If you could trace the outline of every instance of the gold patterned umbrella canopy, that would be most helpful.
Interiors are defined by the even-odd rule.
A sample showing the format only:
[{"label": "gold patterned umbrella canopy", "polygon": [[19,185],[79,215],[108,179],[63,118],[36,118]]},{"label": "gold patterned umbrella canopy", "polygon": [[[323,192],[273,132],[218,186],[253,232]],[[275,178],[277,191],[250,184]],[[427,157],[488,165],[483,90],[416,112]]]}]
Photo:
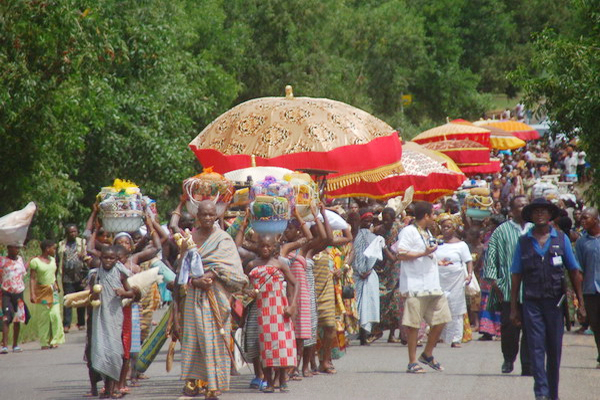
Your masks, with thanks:
[{"label": "gold patterned umbrella canopy", "polygon": [[252,166],[275,166],[292,169],[315,169],[337,171],[328,177],[328,187],[334,188],[362,180],[371,181],[382,179],[390,173],[401,171],[401,143],[397,134],[391,126],[366,112],[344,103],[328,99],[301,97],[295,98],[290,90],[285,98],[273,97],[254,99],[241,104],[224,113],[207,126],[189,145],[203,166],[212,167],[216,172],[223,173]]}]

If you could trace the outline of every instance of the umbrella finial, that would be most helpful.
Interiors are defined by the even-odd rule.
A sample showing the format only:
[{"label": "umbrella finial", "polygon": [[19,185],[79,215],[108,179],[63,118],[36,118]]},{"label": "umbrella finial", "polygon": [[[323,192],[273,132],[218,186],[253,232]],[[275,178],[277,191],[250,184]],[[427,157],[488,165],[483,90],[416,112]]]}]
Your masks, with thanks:
[{"label": "umbrella finial", "polygon": [[251,155],[251,165],[252,167],[256,167],[256,159],[255,155]]},{"label": "umbrella finial", "polygon": [[285,88],[285,97],[290,100],[294,98],[293,89],[291,85],[287,85]]},{"label": "umbrella finial", "polygon": [[450,123],[449,117],[447,115],[446,119],[447,123]]}]

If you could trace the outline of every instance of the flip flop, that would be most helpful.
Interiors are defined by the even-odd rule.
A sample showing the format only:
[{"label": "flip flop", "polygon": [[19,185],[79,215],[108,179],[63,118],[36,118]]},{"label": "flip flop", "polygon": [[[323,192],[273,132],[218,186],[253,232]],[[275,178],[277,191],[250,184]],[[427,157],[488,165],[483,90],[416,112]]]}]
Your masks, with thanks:
[{"label": "flip flop", "polygon": [[444,369],[441,365],[441,364],[436,361],[433,356],[428,357],[426,356],[422,353],[419,358],[418,361],[427,365],[433,369],[437,371],[444,371]]},{"label": "flip flop", "polygon": [[334,367],[325,367],[327,368],[320,369],[320,371],[319,372],[332,375],[337,373],[337,372]]},{"label": "flip flop", "polygon": [[406,373],[417,374],[423,374],[427,372],[417,363],[409,363],[407,369]]}]

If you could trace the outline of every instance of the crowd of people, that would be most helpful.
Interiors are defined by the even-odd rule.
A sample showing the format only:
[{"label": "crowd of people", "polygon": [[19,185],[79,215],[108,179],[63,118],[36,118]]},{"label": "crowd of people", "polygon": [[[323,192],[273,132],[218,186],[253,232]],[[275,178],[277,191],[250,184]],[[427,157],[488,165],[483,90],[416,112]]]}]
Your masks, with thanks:
[{"label": "crowd of people", "polygon": [[[596,208],[585,207],[581,197],[573,191],[573,182],[587,182],[585,156],[571,146],[530,143],[524,150],[511,153],[501,152],[502,172],[473,178],[475,183],[488,185],[494,202],[490,218],[470,219],[456,196],[391,208],[383,202],[364,198],[344,199],[312,205],[310,218],[296,212],[282,235],[256,234],[243,213],[225,219],[210,200],[199,203],[197,215],[187,214],[182,200],[166,226],[147,214],[142,231],[110,234],[102,229],[96,204],[81,236],[75,224],[66,225],[64,239],[57,244],[49,239],[40,242],[40,255],[25,263],[16,246],[8,246],[6,256],[1,258],[3,340],[0,353],[7,353],[8,327],[13,326],[13,353],[22,351],[18,343],[20,324],[29,322],[30,314],[24,301],[26,274],[30,273],[30,302],[39,309],[35,322],[42,350],[58,347],[75,322],[76,329],[87,330],[86,356],[92,396],[120,398],[146,377],[135,361],[152,329],[152,313],[164,304],[169,306],[168,332],[174,341],[181,340],[181,374],[184,395],[216,398],[229,387],[235,347],[255,369],[249,387],[266,393],[290,391],[289,382],[336,373],[335,360],[344,356],[351,339],[366,347],[388,332],[387,342],[408,346],[407,373],[425,373],[424,365],[441,372],[443,368],[432,352],[440,342],[457,349],[472,340],[500,340],[504,362],[498,369],[510,374],[520,353],[521,375],[534,376],[534,391],[537,399],[557,399],[562,334],[579,320],[582,333],[590,326],[600,351],[600,224]],[[127,282],[129,276],[157,267],[165,282],[145,292]],[[65,295],[90,289],[91,303],[74,311],[59,302],[59,278]],[[558,185],[538,187],[544,175],[557,175]],[[242,329],[242,342],[231,339],[236,329]],[[104,389],[95,387],[103,379]]]}]

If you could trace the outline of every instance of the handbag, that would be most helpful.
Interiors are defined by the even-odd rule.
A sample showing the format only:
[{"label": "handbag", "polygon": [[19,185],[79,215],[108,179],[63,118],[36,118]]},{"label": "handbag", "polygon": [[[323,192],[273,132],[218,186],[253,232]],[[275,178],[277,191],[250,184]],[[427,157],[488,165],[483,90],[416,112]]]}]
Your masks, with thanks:
[{"label": "handbag", "polygon": [[353,286],[351,285],[344,285],[342,288],[342,299],[353,299],[355,295],[355,291]]},{"label": "handbag", "polygon": [[473,296],[474,296],[480,293],[481,291],[479,284],[475,275],[473,275],[471,280],[467,286],[465,287],[465,291],[466,295]]},{"label": "handbag", "polygon": [[[355,290],[353,285],[349,284],[344,284],[346,283],[342,281],[342,299],[354,299],[355,295]],[[345,277],[347,272],[346,270],[343,275],[343,280],[345,281]]]}]

